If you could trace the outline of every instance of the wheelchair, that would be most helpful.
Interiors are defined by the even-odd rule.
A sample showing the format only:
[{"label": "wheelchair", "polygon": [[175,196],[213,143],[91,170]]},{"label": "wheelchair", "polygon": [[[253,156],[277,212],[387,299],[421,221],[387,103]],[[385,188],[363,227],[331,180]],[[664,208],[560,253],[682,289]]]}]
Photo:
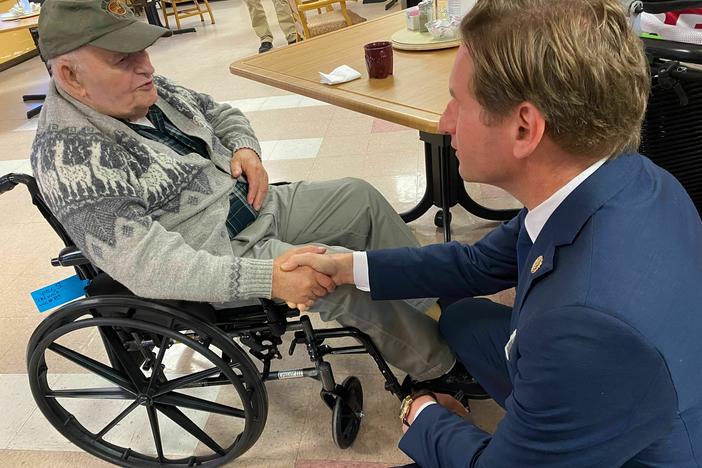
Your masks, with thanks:
[{"label": "wheelchair", "polygon": [[[639,151],[676,177],[689,194],[698,212],[702,218],[702,46],[666,40],[644,37],[643,41],[651,72],[651,89],[645,118],[642,127]],[[654,14],[677,10],[702,7],[702,0],[622,0],[636,25],[636,17],[643,12]]]},{"label": "wheelchair", "polygon": [[[51,262],[53,266],[73,267],[80,279],[87,280],[86,295],[55,310],[36,328],[27,345],[27,370],[32,395],[42,413],[59,432],[78,447],[106,461],[123,466],[215,467],[237,458],[254,445],[265,427],[268,405],[265,381],[310,377],[321,382],[320,398],[332,410],[332,436],[337,447],[348,448],[355,441],[363,416],[363,390],[359,378],[352,376],[337,384],[326,356],[369,353],[385,379],[385,388],[401,400],[406,393],[368,335],[353,327],[314,329],[309,319],[297,310],[262,298],[260,304],[219,310],[206,303],[151,300],[134,296],[128,289],[94,267],[77,248],[42,199],[35,178],[22,174],[10,174],[0,177],[0,195],[23,183],[28,188],[33,203],[66,246]],[[282,334],[294,332],[288,352],[291,356],[298,345],[304,348],[311,363],[310,367],[271,371],[271,361],[281,358]],[[59,372],[67,363],[85,373],[78,381],[60,384]],[[161,434],[166,424],[178,429],[183,436],[166,441]],[[351,337],[358,344],[332,347],[328,341]],[[144,407],[147,418],[141,412],[141,426],[136,416],[138,407]],[[195,446],[193,453],[183,453],[186,445]],[[88,351],[79,349],[88,340]]]}]

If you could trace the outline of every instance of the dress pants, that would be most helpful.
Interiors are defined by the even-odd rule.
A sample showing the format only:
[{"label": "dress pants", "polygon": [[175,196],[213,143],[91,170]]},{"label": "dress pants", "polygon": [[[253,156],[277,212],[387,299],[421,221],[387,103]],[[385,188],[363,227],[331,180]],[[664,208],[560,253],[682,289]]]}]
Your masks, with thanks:
[{"label": "dress pants", "polygon": [[[269,26],[267,20],[261,0],[245,0],[251,20],[252,27],[259,38],[261,42],[272,42],[273,37]],[[279,24],[281,29],[285,35],[288,42],[296,40],[297,35],[290,7],[287,0],[272,0],[275,8]]]},{"label": "dress pants", "polygon": [[[442,312],[439,322],[440,331],[452,350],[468,370],[498,404],[504,408],[504,402],[513,389],[508,373],[504,348],[509,339],[509,328],[512,308],[481,298],[467,298],[452,303]],[[421,468],[417,463],[394,467],[397,468]]]},{"label": "dress pants", "polygon": [[439,323],[440,331],[450,348],[473,376],[498,404],[504,408],[505,400],[512,391],[506,360],[505,347],[509,339],[509,331],[512,308],[481,298],[469,298],[460,300],[450,305],[441,315]]}]

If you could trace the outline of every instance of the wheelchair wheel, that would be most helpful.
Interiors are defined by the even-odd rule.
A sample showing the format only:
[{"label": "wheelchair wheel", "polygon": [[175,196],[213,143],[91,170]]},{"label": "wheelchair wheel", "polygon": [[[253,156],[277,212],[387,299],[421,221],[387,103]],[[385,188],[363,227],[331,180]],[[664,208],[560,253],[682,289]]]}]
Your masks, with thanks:
[{"label": "wheelchair wheel", "polygon": [[128,296],[103,296],[76,301],[56,311],[36,329],[28,345],[28,372],[32,394],[39,408],[52,425],[70,441],[84,450],[111,463],[124,466],[218,466],[241,455],[256,442],[264,427],[267,414],[267,395],[257,369],[243,351],[226,335],[216,328],[172,307]]},{"label": "wheelchair wheel", "polygon": [[332,414],[332,433],[335,444],[341,449],[345,449],[351,446],[355,440],[359,432],[363,415],[363,393],[360,380],[354,376],[348,376],[341,385],[344,390],[341,396],[337,397]]}]

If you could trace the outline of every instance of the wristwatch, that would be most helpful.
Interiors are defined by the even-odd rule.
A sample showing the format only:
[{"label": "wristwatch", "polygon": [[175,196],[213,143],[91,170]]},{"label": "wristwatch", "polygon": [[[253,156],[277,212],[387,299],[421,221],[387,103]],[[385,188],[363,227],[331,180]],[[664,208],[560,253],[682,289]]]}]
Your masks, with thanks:
[{"label": "wristwatch", "polygon": [[421,389],[411,393],[404,398],[401,404],[399,417],[403,424],[409,426],[407,419],[409,415],[413,401],[422,396],[429,396],[436,401],[436,396],[432,391],[425,389]]}]

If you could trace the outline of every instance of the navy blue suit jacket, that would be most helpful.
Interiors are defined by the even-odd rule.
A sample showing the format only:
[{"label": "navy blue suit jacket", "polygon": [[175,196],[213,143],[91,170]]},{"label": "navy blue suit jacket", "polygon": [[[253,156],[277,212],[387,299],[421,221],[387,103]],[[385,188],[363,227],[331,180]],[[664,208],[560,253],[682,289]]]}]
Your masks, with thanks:
[{"label": "navy blue suit jacket", "polygon": [[[425,409],[402,439],[399,447],[423,467],[569,467],[702,467],[702,222],[690,199],[677,180],[644,157],[632,153],[607,162],[572,192],[550,217],[531,250],[522,277],[517,281],[516,242],[525,211],[472,246],[450,243],[414,249],[406,248],[368,252],[370,282],[373,299],[392,299],[416,297],[462,297],[488,295],[517,285],[511,328],[518,331],[507,362],[513,391],[505,402],[506,415],[492,436],[437,405]],[[544,261],[532,275],[531,266],[540,255]]]}]

